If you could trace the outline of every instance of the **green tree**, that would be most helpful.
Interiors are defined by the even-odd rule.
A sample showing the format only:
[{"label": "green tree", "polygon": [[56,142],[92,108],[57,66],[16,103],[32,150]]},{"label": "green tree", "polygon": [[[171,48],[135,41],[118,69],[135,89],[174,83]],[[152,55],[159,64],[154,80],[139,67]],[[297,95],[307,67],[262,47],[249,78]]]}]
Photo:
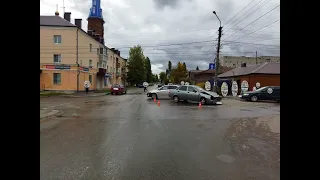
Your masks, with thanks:
[{"label": "green tree", "polygon": [[159,72],[159,78],[162,84],[164,82],[166,77],[166,73],[165,72],[161,72],[160,74]]},{"label": "green tree", "polygon": [[151,82],[153,80],[153,76],[151,68],[151,63],[149,58],[147,57],[146,56],[145,62],[145,66],[146,80],[147,82]]},{"label": "green tree", "polygon": [[185,63],[184,61],[182,67],[183,65],[183,71],[186,72],[187,70],[187,68]]},{"label": "green tree", "polygon": [[199,70],[199,67],[197,65],[196,70]]},{"label": "green tree", "polygon": [[153,74],[152,77],[152,81],[155,83],[159,82],[158,75],[157,74]]},{"label": "green tree", "polygon": [[184,63],[178,62],[176,67],[173,68],[171,74],[170,80],[175,83],[180,83],[182,81],[187,81],[188,72],[186,68],[186,64]]},{"label": "green tree", "polygon": [[128,76],[127,81],[133,84],[143,83],[146,79],[145,72],[145,58],[143,52],[143,51],[140,45],[138,45],[131,48],[130,47],[128,62],[127,60],[128,69],[127,78]]}]

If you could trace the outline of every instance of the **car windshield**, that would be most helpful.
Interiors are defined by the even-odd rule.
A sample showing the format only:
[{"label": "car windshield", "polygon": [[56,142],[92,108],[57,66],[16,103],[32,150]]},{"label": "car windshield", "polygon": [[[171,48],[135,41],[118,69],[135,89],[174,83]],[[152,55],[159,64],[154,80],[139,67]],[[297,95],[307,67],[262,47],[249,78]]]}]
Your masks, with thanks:
[{"label": "car windshield", "polygon": [[119,87],[121,85],[115,84],[111,87]]},{"label": "car windshield", "polygon": [[267,88],[269,87],[263,87],[256,90],[257,91],[262,91]]},{"label": "car windshield", "polygon": [[199,91],[207,91],[202,88],[198,86],[192,86]]}]

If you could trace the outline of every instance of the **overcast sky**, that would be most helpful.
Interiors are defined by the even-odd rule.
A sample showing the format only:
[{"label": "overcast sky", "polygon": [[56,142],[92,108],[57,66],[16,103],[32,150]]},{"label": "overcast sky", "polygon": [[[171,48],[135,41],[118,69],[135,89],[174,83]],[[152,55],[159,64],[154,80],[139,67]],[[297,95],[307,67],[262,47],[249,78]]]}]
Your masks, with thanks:
[{"label": "overcast sky", "polygon": [[[259,56],[280,56],[280,0],[102,0],[101,4],[105,23],[105,41],[107,46],[117,48],[121,51],[121,56],[127,59],[128,55],[129,47],[139,44],[143,46],[144,54],[151,59],[153,73],[159,73],[167,68],[168,60],[171,60],[174,66],[179,61],[186,63],[189,70],[196,69],[197,65],[201,69],[208,69],[208,63],[214,61],[218,35],[219,21],[212,11],[216,11],[221,21],[223,29],[221,55],[232,56],[255,56],[256,50]],[[74,18],[83,18],[83,30],[87,30],[87,19],[92,2],[92,0],[65,0],[65,12],[71,12],[72,23],[74,23]],[[54,15],[58,3],[60,16],[63,16],[62,4],[63,0],[40,0],[40,15]]]}]

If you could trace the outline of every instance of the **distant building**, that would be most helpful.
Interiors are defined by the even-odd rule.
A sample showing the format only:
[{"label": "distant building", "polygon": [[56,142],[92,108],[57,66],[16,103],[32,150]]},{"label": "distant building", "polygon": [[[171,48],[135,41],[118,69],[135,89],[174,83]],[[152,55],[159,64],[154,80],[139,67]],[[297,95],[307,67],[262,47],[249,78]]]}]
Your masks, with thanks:
[{"label": "distant building", "polygon": [[127,77],[127,59],[122,58],[120,55],[120,51],[115,49],[116,48],[111,48],[109,49],[108,50],[108,55],[107,72],[108,80],[107,78],[108,83],[107,83],[109,88],[112,84],[118,84],[127,85],[126,79]]},{"label": "distant building", "polygon": [[258,81],[259,82],[262,88],[264,86],[280,86],[280,63],[274,62],[266,62],[261,64],[253,65],[246,65],[244,62],[241,67],[238,67],[219,75],[218,74],[218,78],[224,78],[222,79],[228,78],[233,80],[237,82],[239,89],[240,89],[242,80],[243,81],[247,81],[249,85],[249,90],[253,90],[252,89]]},{"label": "distant building", "polygon": [[261,56],[256,58],[256,57],[237,56],[221,56],[219,61],[221,66],[232,67],[240,67],[241,65],[241,64],[245,63],[248,65],[253,65],[262,63],[267,62],[276,62],[280,63],[280,57],[276,56]]}]

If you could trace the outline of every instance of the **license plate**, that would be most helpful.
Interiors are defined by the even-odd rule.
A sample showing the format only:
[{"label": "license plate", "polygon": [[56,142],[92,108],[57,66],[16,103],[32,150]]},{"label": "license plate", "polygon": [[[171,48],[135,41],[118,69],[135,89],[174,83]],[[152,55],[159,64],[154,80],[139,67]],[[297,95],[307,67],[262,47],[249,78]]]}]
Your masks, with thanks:
[{"label": "license plate", "polygon": [[222,102],[216,102],[217,105],[222,105]]},{"label": "license plate", "polygon": [[241,95],[237,96],[240,98],[243,96]]},{"label": "license plate", "polygon": [[117,88],[113,88],[113,90],[120,90]]}]

